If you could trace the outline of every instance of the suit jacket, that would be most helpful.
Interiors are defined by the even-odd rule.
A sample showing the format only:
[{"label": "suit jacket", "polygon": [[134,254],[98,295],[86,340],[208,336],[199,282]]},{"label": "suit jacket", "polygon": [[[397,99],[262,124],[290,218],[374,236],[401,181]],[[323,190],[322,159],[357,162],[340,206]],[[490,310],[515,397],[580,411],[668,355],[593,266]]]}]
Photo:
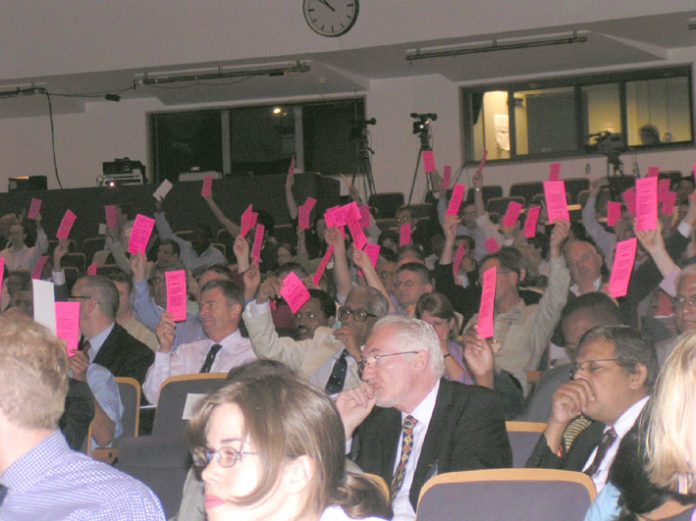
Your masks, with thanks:
[{"label": "suit jacket", "polygon": [[133,337],[121,326],[115,323],[113,329],[101,347],[92,363],[103,365],[116,377],[131,377],[137,379],[142,386],[148,369],[154,361],[154,353],[144,344]]},{"label": "suit jacket", "polygon": [[566,470],[578,471],[582,471],[584,466],[592,452],[601,440],[605,426],[602,422],[593,421],[590,425],[577,435],[569,451],[561,457],[551,451],[547,443],[545,435],[542,433],[533,452],[526,464],[526,468],[542,468]]},{"label": "suit jacket", "polygon": [[[415,471],[409,497],[415,510],[422,485],[431,477],[439,473],[454,471],[508,467],[512,466],[512,457],[505,426],[503,409],[494,393],[487,389],[443,380],[440,384],[432,417],[424,439],[420,456]],[[393,408],[382,408],[376,407],[357,430],[352,447],[353,460],[366,472],[377,474],[390,483],[392,479],[397,449],[400,443],[401,429],[401,412]]]}]

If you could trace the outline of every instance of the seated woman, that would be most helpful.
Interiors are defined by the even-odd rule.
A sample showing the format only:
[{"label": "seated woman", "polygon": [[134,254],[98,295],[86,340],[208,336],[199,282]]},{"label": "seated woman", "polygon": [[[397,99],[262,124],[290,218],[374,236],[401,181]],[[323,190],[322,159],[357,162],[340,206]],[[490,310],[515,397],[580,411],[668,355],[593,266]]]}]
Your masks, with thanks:
[{"label": "seated woman", "polygon": [[204,468],[202,475],[205,486],[205,507],[209,521],[245,520],[290,521],[323,521],[391,518],[390,509],[376,485],[367,478],[345,472],[345,437],[342,423],[333,403],[327,396],[311,387],[294,374],[284,371],[272,372],[261,370],[257,378],[240,379],[213,393],[205,399],[191,423],[190,431],[195,464]]}]

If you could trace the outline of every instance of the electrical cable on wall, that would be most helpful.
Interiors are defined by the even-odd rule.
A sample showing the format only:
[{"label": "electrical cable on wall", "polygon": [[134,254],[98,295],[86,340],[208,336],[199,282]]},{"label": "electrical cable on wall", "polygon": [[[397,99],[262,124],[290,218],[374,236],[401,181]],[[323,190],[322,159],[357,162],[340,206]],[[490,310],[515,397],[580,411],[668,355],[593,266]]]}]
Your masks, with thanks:
[{"label": "electrical cable on wall", "polygon": [[43,91],[46,96],[48,102],[51,140],[52,153],[54,168],[55,177],[60,189],[63,189],[62,183],[60,179],[57,164],[55,144],[55,132],[51,96],[47,90],[43,89]]}]

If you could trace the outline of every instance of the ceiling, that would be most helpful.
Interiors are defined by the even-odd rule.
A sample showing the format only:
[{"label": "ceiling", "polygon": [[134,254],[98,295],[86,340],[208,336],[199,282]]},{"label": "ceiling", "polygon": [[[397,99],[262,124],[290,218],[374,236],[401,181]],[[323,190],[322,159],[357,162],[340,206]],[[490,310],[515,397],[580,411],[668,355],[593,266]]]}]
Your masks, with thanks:
[{"label": "ceiling", "polygon": [[[47,101],[45,95],[2,96],[17,87],[43,86],[50,92],[54,114],[84,112],[86,103],[97,101],[108,103],[101,94],[108,92],[119,94],[123,99],[156,98],[164,105],[173,108],[192,104],[303,97],[329,96],[340,93],[369,91],[370,80],[439,74],[458,84],[469,84],[519,76],[535,76],[563,75],[579,70],[597,70],[674,63],[669,57],[672,50],[696,46],[696,30],[688,30],[689,20],[696,17],[696,10],[692,12],[640,17],[572,26],[546,27],[542,30],[479,35],[385,46],[301,55],[276,56],[268,59],[175,65],[146,71],[133,69],[47,77],[30,78],[0,83],[0,118],[46,115]],[[490,45],[495,40],[517,39],[565,34],[578,30],[588,38],[584,43],[471,54],[410,62],[405,59],[407,51],[444,46]],[[309,66],[310,72],[294,72],[279,76],[237,77],[143,86],[139,82],[147,71],[147,77],[206,74],[220,70],[224,72],[292,66],[297,60]],[[99,93],[92,96],[67,97],[60,94],[78,94]]]}]

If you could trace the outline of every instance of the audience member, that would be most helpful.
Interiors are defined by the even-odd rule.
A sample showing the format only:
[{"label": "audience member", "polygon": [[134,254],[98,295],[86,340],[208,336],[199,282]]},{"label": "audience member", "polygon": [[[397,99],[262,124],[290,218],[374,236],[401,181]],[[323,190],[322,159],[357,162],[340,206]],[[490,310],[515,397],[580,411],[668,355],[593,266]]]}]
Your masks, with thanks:
[{"label": "audience member", "polygon": [[116,322],[124,328],[129,334],[155,351],[158,344],[155,334],[144,325],[136,316],[133,310],[131,302],[133,291],[133,283],[131,275],[120,270],[112,272],[107,277],[114,283],[119,295],[119,305],[116,316]]},{"label": "audience member", "polygon": [[415,317],[416,309],[416,305],[422,296],[433,291],[433,287],[430,278],[430,274],[427,268],[422,264],[413,262],[409,262],[401,265],[397,270],[396,278],[393,284],[394,290],[399,306],[399,314],[403,316],[407,316],[411,318]]},{"label": "audience member", "polygon": [[27,232],[25,224],[16,223],[9,226],[8,238],[12,245],[0,251],[0,257],[4,258],[5,264],[10,271],[23,270],[32,271],[39,258],[47,252],[48,248],[48,239],[41,225],[41,217],[39,216],[35,219],[36,235],[35,243],[31,246],[27,246]]}]

